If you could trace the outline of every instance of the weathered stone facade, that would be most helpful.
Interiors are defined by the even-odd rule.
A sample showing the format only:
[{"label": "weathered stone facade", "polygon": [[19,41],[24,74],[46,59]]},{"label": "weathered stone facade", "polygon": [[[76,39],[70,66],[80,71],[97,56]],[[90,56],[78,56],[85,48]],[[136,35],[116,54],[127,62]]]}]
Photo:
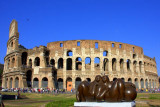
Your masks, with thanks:
[{"label": "weathered stone facade", "polygon": [[158,79],[156,63],[155,58],[151,58],[144,55],[142,48],[137,46],[118,42],[107,41],[93,40],[80,40],[60,41],[48,43],[47,47],[43,46],[36,47],[32,49],[27,49],[20,45],[19,46],[18,40],[19,38],[18,27],[17,23],[14,19],[11,23],[9,33],[9,39],[7,43],[7,54],[4,59],[5,60],[3,77],[3,81],[2,85],[6,88],[21,87],[19,88],[28,87],[37,87],[42,88],[40,87],[59,88],[67,88],[68,91],[72,88],[76,88],[81,81],[86,80],[90,81],[94,80],[96,75],[109,75],[110,80],[114,80],[117,78],[121,78],[125,81],[127,81],[135,83],[137,88],[158,88]]}]

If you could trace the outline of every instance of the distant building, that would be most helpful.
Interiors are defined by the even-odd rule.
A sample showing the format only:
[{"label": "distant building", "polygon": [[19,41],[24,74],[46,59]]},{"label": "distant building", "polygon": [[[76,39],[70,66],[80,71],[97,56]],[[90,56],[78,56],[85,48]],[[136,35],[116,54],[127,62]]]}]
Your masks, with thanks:
[{"label": "distant building", "polygon": [[145,56],[143,52],[143,48],[133,45],[123,43],[119,42],[106,41],[94,40],[80,40],[60,41],[48,43],[47,47],[43,46],[36,47],[32,49],[27,49],[23,46],[19,44],[18,40],[19,40],[18,26],[16,21],[14,20],[10,23],[9,35],[9,39],[7,43],[7,53],[4,59],[5,60],[3,76],[3,87],[8,88],[21,87],[19,88],[28,87],[34,87],[43,88],[47,87],[52,88],[66,88],[69,92],[72,88],[76,88],[82,80],[93,81],[96,75],[108,75],[110,79],[114,81],[117,78],[121,78],[125,81],[131,82],[135,84],[137,88],[157,88],[159,84],[158,82],[157,67],[155,58],[151,58],[147,56]]}]

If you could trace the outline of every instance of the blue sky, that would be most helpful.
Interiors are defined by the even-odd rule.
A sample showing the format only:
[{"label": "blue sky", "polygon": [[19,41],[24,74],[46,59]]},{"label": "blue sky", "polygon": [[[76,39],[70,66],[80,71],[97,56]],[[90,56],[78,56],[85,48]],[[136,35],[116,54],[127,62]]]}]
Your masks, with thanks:
[{"label": "blue sky", "polygon": [[135,45],[143,47],[144,54],[150,57],[156,57],[157,66],[158,70],[158,74],[160,75],[160,39],[160,0],[25,0],[0,0],[0,38],[0,63],[4,63],[4,58],[6,54],[6,50],[7,48],[6,44],[9,37],[9,26],[12,19],[16,19],[18,22],[18,30],[20,35],[19,43],[30,49],[36,46],[44,45],[46,46],[48,42],[68,40],[75,40],[86,39],[101,40],[121,42]]}]

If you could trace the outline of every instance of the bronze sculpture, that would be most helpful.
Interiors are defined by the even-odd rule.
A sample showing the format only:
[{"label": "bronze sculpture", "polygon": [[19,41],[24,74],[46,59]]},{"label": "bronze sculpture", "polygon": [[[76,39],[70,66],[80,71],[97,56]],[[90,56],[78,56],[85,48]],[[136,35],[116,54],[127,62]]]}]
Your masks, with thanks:
[{"label": "bronze sculpture", "polygon": [[86,81],[81,82],[77,89],[76,98],[78,102],[99,102],[103,101],[110,102],[120,102],[124,101],[129,102],[135,100],[135,99],[137,95],[136,89],[134,84],[129,82],[124,82],[124,81],[120,79],[116,79],[115,81],[110,81],[108,77],[106,75],[102,77],[99,75],[97,75],[94,81],[90,83]]}]

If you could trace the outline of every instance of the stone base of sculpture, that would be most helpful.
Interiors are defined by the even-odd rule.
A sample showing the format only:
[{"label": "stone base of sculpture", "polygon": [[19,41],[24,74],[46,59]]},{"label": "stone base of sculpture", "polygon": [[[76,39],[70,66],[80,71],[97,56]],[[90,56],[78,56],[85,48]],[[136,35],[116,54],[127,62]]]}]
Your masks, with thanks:
[{"label": "stone base of sculpture", "polygon": [[74,103],[74,107],[136,107],[136,105],[134,101],[132,102],[76,102]]}]

